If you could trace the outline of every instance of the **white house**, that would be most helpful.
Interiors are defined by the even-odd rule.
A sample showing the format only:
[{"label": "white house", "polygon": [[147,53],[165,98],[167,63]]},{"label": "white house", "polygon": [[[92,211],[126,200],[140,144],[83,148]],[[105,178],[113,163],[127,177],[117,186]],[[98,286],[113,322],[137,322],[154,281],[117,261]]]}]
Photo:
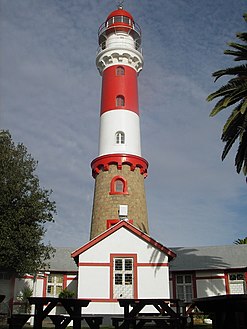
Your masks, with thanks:
[{"label": "white house", "polygon": [[125,221],[121,221],[80,248],[74,251],[72,254],[78,266],[78,298],[89,298],[93,302],[86,308],[85,312],[97,314],[113,314],[122,313],[117,301],[120,298],[170,298],[169,283],[169,262],[176,256],[174,252],[165,247],[137,228]]}]

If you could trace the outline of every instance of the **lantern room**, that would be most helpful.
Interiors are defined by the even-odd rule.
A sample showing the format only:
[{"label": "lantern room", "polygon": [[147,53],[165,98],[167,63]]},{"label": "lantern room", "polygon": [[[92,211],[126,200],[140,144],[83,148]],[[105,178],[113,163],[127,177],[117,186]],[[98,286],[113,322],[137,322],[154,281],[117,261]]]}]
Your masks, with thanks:
[{"label": "lantern room", "polygon": [[116,10],[109,14],[106,20],[99,28],[98,34],[100,50],[99,51],[103,50],[111,45],[110,39],[112,35],[117,36],[123,40],[126,35],[131,35],[133,41],[133,45],[136,50],[140,51],[141,39],[141,30],[138,24],[134,22],[134,20],[131,14],[125,10],[121,6]]}]

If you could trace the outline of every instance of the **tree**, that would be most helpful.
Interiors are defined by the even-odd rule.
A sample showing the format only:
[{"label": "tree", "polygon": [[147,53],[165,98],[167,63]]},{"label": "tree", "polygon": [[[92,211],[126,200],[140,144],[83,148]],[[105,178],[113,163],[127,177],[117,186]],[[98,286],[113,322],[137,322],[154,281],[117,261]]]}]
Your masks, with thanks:
[{"label": "tree", "polygon": [[[246,62],[242,64],[234,67],[224,69],[217,71],[212,74],[216,82],[220,77],[227,76],[233,76],[229,81],[215,92],[210,94],[207,98],[208,102],[219,97],[221,98],[216,104],[210,114],[210,116],[214,116],[221,111],[229,107],[233,106],[232,112],[228,118],[223,128],[221,139],[225,144],[222,155],[222,162],[237,139],[238,139],[239,143],[235,159],[235,164],[237,173],[240,173],[241,169],[243,170],[243,174],[247,175],[247,65]],[[224,54],[230,55],[234,56],[235,61],[247,61],[247,33],[237,33],[236,37],[242,41],[242,43],[231,42],[227,44],[232,48],[225,51]],[[243,17],[247,23],[247,12]]]},{"label": "tree", "polygon": [[38,176],[34,174],[38,164],[27,151],[26,147],[20,143],[15,145],[8,131],[1,131],[0,134],[0,267],[18,274],[30,273],[34,273],[44,265],[45,261],[49,259],[53,250],[50,244],[45,245],[42,240],[46,231],[44,223],[54,221],[53,216],[56,212],[56,206],[54,201],[50,201],[49,196],[53,192],[40,188]]},{"label": "tree", "polygon": [[236,240],[235,239],[234,244],[238,245],[241,244],[247,244],[247,237],[244,237],[246,238]]}]

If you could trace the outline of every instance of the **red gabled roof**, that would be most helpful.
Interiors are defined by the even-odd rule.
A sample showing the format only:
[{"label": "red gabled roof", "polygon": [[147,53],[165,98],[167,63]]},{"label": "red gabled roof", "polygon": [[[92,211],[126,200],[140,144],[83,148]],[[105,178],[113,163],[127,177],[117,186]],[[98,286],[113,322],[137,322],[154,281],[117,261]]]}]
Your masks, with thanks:
[{"label": "red gabled roof", "polygon": [[123,220],[118,223],[96,237],[81,247],[72,252],[71,257],[73,257],[77,263],[79,255],[92,247],[112,234],[118,230],[123,227],[125,228],[137,236],[153,246],[168,255],[169,261],[170,261],[176,257],[176,254],[171,250],[167,248],[136,227],[129,223]]}]

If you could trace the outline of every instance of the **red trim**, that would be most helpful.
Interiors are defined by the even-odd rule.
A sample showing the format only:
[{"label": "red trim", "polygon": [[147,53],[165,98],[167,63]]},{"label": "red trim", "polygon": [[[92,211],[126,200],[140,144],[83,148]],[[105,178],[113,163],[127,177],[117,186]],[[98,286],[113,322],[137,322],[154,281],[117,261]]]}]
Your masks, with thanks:
[{"label": "red trim", "polygon": [[140,267],[168,267],[169,265],[169,263],[137,263],[137,266]]},{"label": "red trim", "polygon": [[196,277],[195,273],[196,272],[192,273],[192,284],[193,294],[193,298],[197,298],[197,290]]},{"label": "red trim", "polygon": [[[121,221],[118,219],[110,219],[112,220],[107,220],[107,226],[106,224],[107,229],[108,229],[113,226],[117,224],[117,223]],[[129,219],[127,220],[126,221],[133,225],[133,220],[131,219]]]},{"label": "red trim", "polygon": [[63,276],[63,288],[64,290],[67,286],[67,276],[65,273]]},{"label": "red trim", "polygon": [[172,296],[175,300],[176,296],[176,276],[173,272],[172,274],[172,286],[173,296]]},{"label": "red trim", "polygon": [[220,276],[214,275],[216,276],[202,276],[200,277],[196,276],[196,280],[202,280],[207,279],[205,280],[216,279],[222,279],[223,278],[224,280],[225,276],[226,275],[218,275]]},{"label": "red trim", "polygon": [[229,280],[229,276],[227,272],[225,272],[224,276],[225,282],[225,286],[227,296],[229,293],[230,295],[230,287]]},{"label": "red trim", "polygon": [[176,257],[176,254],[171,250],[167,248],[140,230],[136,227],[126,221],[121,220],[123,221],[121,221],[104,232],[97,236],[81,247],[72,252],[71,257],[76,258],[75,260],[78,264],[78,256],[82,253],[89,249],[112,234],[118,230],[123,227],[151,245],[167,255],[169,259],[169,261]]},{"label": "red trim", "polygon": [[47,274],[44,274],[43,281],[43,297],[46,297],[47,288],[47,284],[48,276]]},{"label": "red trim", "polygon": [[[80,267],[90,266],[99,267],[107,267],[112,265],[110,263],[92,262],[79,262],[78,265]],[[136,266],[139,267],[168,267],[169,265],[169,263],[136,263]],[[69,279],[67,278],[66,280],[68,281]],[[125,257],[125,253],[124,256],[122,257]],[[128,257],[127,255],[126,257]]]},{"label": "red trim", "polygon": [[109,267],[110,265],[110,263],[106,263],[94,262],[81,262],[77,265],[82,267],[85,266],[92,266],[99,267],[97,266],[102,267]]},{"label": "red trim", "polygon": [[147,173],[148,163],[144,158],[134,155],[126,154],[109,154],[98,157],[91,162],[92,174],[93,177],[95,178],[100,172],[104,171],[108,171],[110,165],[116,165],[119,170],[121,170],[123,165],[126,164],[130,166],[130,170],[133,171],[137,168],[140,168],[140,172],[144,177],[145,178],[147,177]]},{"label": "red trim", "polygon": [[24,279],[32,279],[35,277],[32,275],[25,275],[21,277]]},{"label": "red trim", "polygon": [[[118,175],[118,176],[113,177],[110,184],[110,190],[109,194],[112,195],[121,195],[125,194],[127,195],[129,194],[127,188],[127,180],[123,177]],[[123,191],[120,192],[116,191],[116,181],[119,180],[123,183]]]},{"label": "red trim", "polygon": [[110,299],[113,300],[113,264],[114,258],[120,257],[123,258],[133,258],[133,272],[134,276],[133,289],[133,293],[134,297],[132,298],[137,299],[138,297],[138,288],[137,290],[138,285],[137,268],[137,255],[135,254],[110,254]]}]

